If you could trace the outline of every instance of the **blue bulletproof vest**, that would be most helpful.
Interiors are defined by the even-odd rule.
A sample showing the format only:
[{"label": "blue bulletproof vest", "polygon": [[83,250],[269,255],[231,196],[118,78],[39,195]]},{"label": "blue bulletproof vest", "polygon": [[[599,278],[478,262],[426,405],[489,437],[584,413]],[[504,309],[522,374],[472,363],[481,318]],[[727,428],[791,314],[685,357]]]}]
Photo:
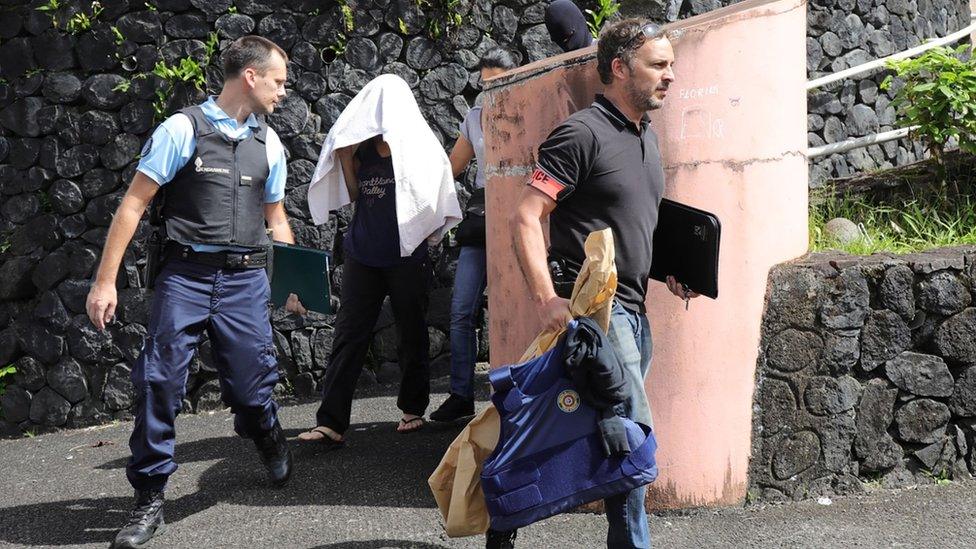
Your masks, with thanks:
[{"label": "blue bulletproof vest", "polygon": [[583,402],[567,373],[563,360],[564,336],[557,346],[541,356],[519,365],[508,366],[492,371],[489,377],[494,390],[492,400],[500,415],[501,423],[498,445],[483,465],[481,479],[492,530],[512,530],[593,501],[627,492],[654,481],[657,476],[655,457],[656,441],[649,427],[623,418],[631,451],[629,455],[605,457],[598,427],[599,412]]}]

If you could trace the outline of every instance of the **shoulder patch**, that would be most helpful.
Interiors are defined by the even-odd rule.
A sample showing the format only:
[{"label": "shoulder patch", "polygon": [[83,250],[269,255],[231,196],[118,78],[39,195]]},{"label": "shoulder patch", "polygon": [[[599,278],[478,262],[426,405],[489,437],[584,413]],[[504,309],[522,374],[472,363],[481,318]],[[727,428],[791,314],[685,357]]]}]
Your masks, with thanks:
[{"label": "shoulder patch", "polygon": [[153,140],[152,136],[150,136],[144,145],[140,153],[142,157],[147,156],[151,151]]}]

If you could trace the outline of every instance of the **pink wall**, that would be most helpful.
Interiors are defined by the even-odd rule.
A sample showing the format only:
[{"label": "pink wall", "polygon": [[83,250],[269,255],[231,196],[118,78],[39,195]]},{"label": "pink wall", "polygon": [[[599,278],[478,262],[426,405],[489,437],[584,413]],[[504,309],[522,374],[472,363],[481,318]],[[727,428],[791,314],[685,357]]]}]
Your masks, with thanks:
[{"label": "pink wall", "polygon": [[[664,108],[652,113],[652,124],[659,136],[667,175],[667,196],[716,213],[723,223],[719,300],[694,300],[689,311],[660,284],[652,283],[647,302],[654,340],[654,361],[646,384],[660,446],[658,457],[661,476],[649,489],[648,507],[660,509],[738,503],[745,497],[751,436],[751,412],[756,362],[767,275],[772,265],[804,254],[807,244],[807,199],[805,59],[805,0],[758,1],[752,0],[672,25],[677,77]],[[593,49],[540,61],[493,81],[485,101],[488,190],[489,305],[492,365],[497,366],[515,361],[538,331],[538,321],[513,253],[506,218],[533,168],[536,149],[552,128],[573,112],[590,104],[599,88]]]}]

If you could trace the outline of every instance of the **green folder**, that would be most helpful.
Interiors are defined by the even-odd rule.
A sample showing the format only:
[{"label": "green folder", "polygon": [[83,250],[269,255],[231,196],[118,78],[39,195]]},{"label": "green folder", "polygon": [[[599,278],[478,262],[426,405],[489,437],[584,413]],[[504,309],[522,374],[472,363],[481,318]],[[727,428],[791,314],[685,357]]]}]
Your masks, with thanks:
[{"label": "green folder", "polygon": [[279,307],[284,305],[290,293],[297,294],[304,308],[326,314],[332,314],[330,295],[330,279],[329,275],[330,253],[321,250],[280,243],[273,243],[273,263],[271,287],[271,301]]}]

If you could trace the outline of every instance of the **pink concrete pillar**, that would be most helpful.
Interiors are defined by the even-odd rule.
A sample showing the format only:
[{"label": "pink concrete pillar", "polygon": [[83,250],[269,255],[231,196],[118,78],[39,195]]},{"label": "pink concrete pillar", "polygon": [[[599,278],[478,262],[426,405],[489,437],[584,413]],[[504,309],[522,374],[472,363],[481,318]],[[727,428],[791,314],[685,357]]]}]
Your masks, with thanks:
[{"label": "pink concrete pillar", "polygon": [[[744,500],[751,443],[754,379],[768,270],[775,264],[804,254],[807,246],[807,207],[805,53],[805,0],[748,1],[674,24],[669,28],[676,54],[675,80],[664,108],[652,113],[652,124],[659,137],[665,165],[668,197],[718,214],[723,226],[719,300],[697,299],[686,313],[683,303],[669,294],[663,284],[652,283],[647,302],[654,339],[654,360],[646,385],[660,445],[658,459],[661,475],[649,489],[648,506],[656,509],[731,504]],[[485,102],[488,191],[489,305],[492,365],[514,362],[538,331],[538,322],[512,249],[509,229],[505,220],[533,168],[537,147],[553,127],[573,112],[591,103],[599,85],[593,48],[532,64],[492,82]]]}]

